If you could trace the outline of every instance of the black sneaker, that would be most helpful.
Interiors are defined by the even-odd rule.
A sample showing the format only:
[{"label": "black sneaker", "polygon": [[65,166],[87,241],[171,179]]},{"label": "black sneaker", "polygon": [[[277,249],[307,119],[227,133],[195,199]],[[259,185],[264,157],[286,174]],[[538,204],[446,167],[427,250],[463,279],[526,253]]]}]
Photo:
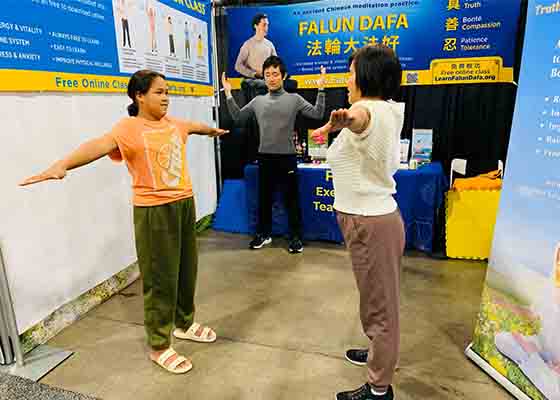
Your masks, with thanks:
[{"label": "black sneaker", "polygon": [[295,238],[290,241],[288,249],[290,253],[294,254],[303,252],[303,245],[302,241],[298,238]]},{"label": "black sneaker", "polygon": [[351,362],[351,363],[359,366],[363,366],[367,364],[368,350],[366,349],[351,349],[346,352],[346,359]]},{"label": "black sneaker", "polygon": [[252,241],[251,241],[249,245],[250,249],[259,249],[266,245],[271,244],[272,240],[270,236],[264,236],[259,234],[258,233]]},{"label": "black sneaker", "polygon": [[371,391],[371,386],[367,383],[359,388],[353,391],[341,392],[336,395],[336,400],[393,400],[394,396],[393,391],[391,386],[389,386],[387,393],[383,395],[374,395]]}]

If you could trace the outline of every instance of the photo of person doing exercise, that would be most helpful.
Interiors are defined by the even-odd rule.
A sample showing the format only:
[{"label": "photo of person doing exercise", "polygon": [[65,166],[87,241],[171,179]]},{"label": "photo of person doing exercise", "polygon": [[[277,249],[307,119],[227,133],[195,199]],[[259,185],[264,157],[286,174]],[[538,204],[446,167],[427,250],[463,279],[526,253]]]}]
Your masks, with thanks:
[{"label": "photo of person doing exercise", "polygon": [[541,329],[535,336],[525,336],[515,332],[507,332],[503,331],[496,334],[495,345],[499,352],[517,365],[525,375],[549,400],[560,399],[560,242],[555,248],[550,279],[540,292],[539,296],[529,309],[513,306],[520,309],[514,310],[520,313],[527,314],[532,318],[539,321]]},{"label": "photo of person doing exercise", "polygon": [[150,48],[152,53],[157,52],[157,43],[156,20],[156,10],[152,0],[148,0],[146,3],[146,14],[148,18],[148,24],[150,43]]},{"label": "photo of person doing exercise", "polygon": [[175,45],[173,27],[173,21],[171,16],[168,16],[166,20],[169,40],[169,52],[170,56],[175,57]]},{"label": "photo of person doing exercise", "polygon": [[132,48],[131,38],[130,37],[129,14],[128,0],[117,0],[117,15],[121,22],[122,32],[122,47],[126,47],[128,43],[128,48]]},{"label": "photo of person doing exercise", "polygon": [[187,61],[190,61],[191,57],[191,53],[190,34],[190,29],[188,21],[185,21],[184,31],[185,37],[185,56]]},{"label": "photo of person doing exercise", "polygon": [[199,59],[203,59],[204,57],[204,43],[202,38],[202,34],[199,34],[197,40],[197,56]]},{"label": "photo of person doing exercise", "polygon": [[240,49],[235,64],[235,70],[241,75],[246,78],[257,79],[263,79],[263,73],[262,66],[264,62],[268,57],[277,55],[276,49],[274,45],[270,40],[266,39],[269,29],[269,20],[266,14],[259,13],[254,16],[251,26],[254,32],[253,36],[246,40]]}]

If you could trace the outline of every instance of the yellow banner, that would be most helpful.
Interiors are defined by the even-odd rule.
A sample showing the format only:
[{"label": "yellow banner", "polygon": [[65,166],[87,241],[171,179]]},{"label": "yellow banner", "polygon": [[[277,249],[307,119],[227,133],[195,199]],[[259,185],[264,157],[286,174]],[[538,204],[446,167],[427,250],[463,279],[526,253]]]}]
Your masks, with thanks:
[{"label": "yellow banner", "polygon": [[450,84],[473,83],[482,83],[513,82],[513,68],[504,68],[502,58],[500,57],[482,57],[480,58],[456,59],[448,59],[432,60],[430,68],[432,84]]},{"label": "yellow banner", "polygon": [[[407,71],[403,71],[402,82],[403,86],[414,85],[462,84],[477,83],[513,83],[513,68],[509,67],[503,67],[502,57],[482,57],[480,58],[448,59],[437,59],[432,61],[430,70]],[[306,89],[317,88],[317,82],[319,75],[306,75],[292,76],[289,78],[298,81],[298,89]],[[327,74],[326,88],[346,87],[349,73],[337,73],[335,74]],[[233,89],[240,89],[243,78],[230,78],[229,80],[232,85]]]},{"label": "yellow banner", "polygon": [[[17,92],[40,91],[71,92],[126,92],[129,78],[125,77],[49,72],[14,70],[0,70],[0,92]],[[190,96],[213,96],[213,86],[208,85],[192,84],[168,80],[168,85],[170,94]]]}]

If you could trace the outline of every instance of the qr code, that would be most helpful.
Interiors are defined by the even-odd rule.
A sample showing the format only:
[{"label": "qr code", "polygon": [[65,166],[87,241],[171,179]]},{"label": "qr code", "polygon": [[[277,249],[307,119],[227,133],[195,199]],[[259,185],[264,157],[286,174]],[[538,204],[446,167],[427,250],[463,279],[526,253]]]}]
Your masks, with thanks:
[{"label": "qr code", "polygon": [[406,82],[409,84],[414,84],[418,83],[419,75],[418,77],[418,72],[411,72],[406,74]]}]

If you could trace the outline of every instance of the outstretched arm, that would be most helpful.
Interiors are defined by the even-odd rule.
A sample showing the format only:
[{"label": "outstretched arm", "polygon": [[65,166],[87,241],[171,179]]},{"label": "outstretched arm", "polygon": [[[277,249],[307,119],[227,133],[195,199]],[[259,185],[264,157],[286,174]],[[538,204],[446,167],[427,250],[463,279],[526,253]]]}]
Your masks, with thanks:
[{"label": "outstretched arm", "polygon": [[222,85],[227,99],[226,103],[229,112],[234,121],[245,121],[253,115],[254,111],[253,106],[255,98],[246,105],[241,109],[240,109],[235,100],[232,96],[232,87],[227,78],[225,71],[222,75]]},{"label": "outstretched arm", "polygon": [[370,123],[371,119],[370,113],[366,108],[359,106],[349,109],[341,109],[333,111],[332,110],[329,122],[322,127],[317,129],[311,134],[314,141],[320,144],[325,143],[329,133],[335,131],[347,128],[355,134],[360,135],[366,130]]},{"label": "outstretched arm", "polygon": [[229,133],[229,131],[217,128],[213,128],[203,123],[192,121],[188,121],[188,133],[191,134],[206,135],[204,136],[217,137]]},{"label": "outstretched arm", "polygon": [[21,182],[19,186],[24,186],[52,179],[63,179],[66,175],[68,171],[82,166],[92,162],[108,154],[117,148],[117,142],[109,135],[105,135],[98,138],[85,142],[63,159],[56,162],[39,174],[28,178]]},{"label": "outstretched arm", "polygon": [[326,79],[326,69],[321,65],[321,74],[318,83],[319,92],[318,92],[315,106],[313,106],[308,102],[300,96],[300,110],[303,115],[307,117],[318,119],[322,119],[324,115],[325,107],[325,94],[324,90]]}]

